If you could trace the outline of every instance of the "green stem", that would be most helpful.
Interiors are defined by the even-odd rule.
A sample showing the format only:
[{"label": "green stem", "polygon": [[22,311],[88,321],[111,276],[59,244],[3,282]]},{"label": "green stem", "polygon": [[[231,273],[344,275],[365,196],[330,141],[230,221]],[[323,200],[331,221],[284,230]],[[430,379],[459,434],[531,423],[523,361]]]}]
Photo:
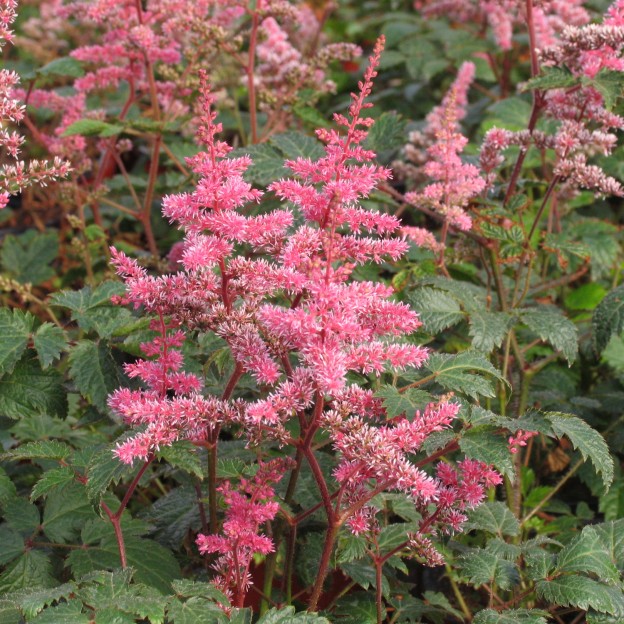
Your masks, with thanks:
[{"label": "green stem", "polygon": [[521,520],[521,525],[523,525],[537,513],[540,509],[544,507],[546,503],[552,499],[555,495],[579,469],[585,461],[582,459],[572,466],[568,472],[547,495],[543,497],[541,501]]},{"label": "green stem", "polygon": [[447,574],[447,577],[451,585],[452,590],[460,608],[468,622],[472,621],[473,616],[462,594],[456,581],[453,576],[453,572],[448,562],[445,566]]}]

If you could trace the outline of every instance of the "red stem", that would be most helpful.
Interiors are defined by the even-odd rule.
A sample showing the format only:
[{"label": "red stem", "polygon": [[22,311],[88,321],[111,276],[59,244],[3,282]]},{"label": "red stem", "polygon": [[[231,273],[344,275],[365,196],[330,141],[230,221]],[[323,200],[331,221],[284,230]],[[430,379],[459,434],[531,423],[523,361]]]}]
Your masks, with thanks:
[{"label": "red stem", "polygon": [[260,21],[259,16],[259,12],[261,8],[262,0],[257,0],[256,7],[253,12],[249,43],[248,58],[246,69],[248,90],[251,137],[251,141],[254,145],[258,141],[257,124],[256,96],[254,80],[255,60],[258,33]]},{"label": "red stem", "polygon": [[127,566],[127,560],[124,537],[121,527],[121,517],[131,498],[141,478],[154,459],[154,455],[150,455],[144,464],[135,476],[129,486],[123,499],[117,511],[113,513],[109,506],[102,500],[101,506],[113,526],[120,556],[121,566],[124,570]]}]

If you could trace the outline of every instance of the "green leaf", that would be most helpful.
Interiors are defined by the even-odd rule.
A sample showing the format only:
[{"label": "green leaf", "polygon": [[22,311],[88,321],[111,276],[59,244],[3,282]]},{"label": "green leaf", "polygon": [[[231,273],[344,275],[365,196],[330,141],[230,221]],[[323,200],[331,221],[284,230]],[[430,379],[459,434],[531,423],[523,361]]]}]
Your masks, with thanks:
[{"label": "green leaf", "polygon": [[68,126],[62,134],[62,136],[71,136],[75,135],[88,136],[94,136],[109,137],[117,135],[123,131],[123,126],[119,125],[110,124],[100,120],[92,119],[81,119]]},{"label": "green leaf", "polygon": [[186,579],[177,579],[172,582],[172,588],[177,595],[183,597],[202,597],[226,605],[230,604],[228,597],[214,586],[203,581],[199,582]]},{"label": "green leaf", "polygon": [[619,569],[624,569],[624,519],[620,519],[615,521],[607,522],[593,526],[593,528],[602,541],[611,559]]},{"label": "green leaf", "polygon": [[507,505],[501,502],[487,502],[480,505],[475,509],[469,512],[469,518],[466,528],[486,531],[492,534],[500,537],[507,536],[516,536],[520,534],[520,524]]},{"label": "green leaf", "polygon": [[624,517],[624,481],[620,478],[615,478],[614,482],[611,486],[608,491],[599,496],[599,512],[603,515],[605,520],[612,521]]},{"label": "green leaf", "polygon": [[[107,611],[111,617],[120,616],[127,618],[131,615],[143,619],[147,618],[151,624],[162,624],[165,618],[166,597],[153,588],[134,583],[130,584],[133,574],[133,570],[128,568],[124,570],[114,570],[113,572],[97,571],[80,579],[80,589],[75,590],[75,595],[85,604],[97,612],[97,622],[100,623],[100,614]],[[131,617],[129,621],[135,623],[135,617]]]},{"label": "green leaf", "polygon": [[507,609],[501,612],[487,609],[477,613],[473,620],[473,624],[547,624],[549,616],[547,612],[533,609],[529,610],[525,609]]},{"label": "green leaf", "polygon": [[324,152],[323,145],[316,139],[301,132],[293,131],[277,134],[270,138],[269,142],[272,146],[281,151],[285,158],[292,160],[299,158],[307,158],[314,161],[324,156]]},{"label": "green leaf", "polygon": [[502,590],[508,590],[520,582],[520,576],[515,563],[502,559],[491,553],[483,550],[474,550],[459,558],[457,563],[462,575],[473,585],[477,587],[488,583],[495,582]]},{"label": "green leaf", "polygon": [[85,73],[80,62],[72,57],[62,57],[53,60],[37,70],[35,73],[40,76],[58,76],[76,78],[82,77]]},{"label": "green leaf", "polygon": [[90,340],[82,340],[72,349],[69,358],[70,374],[81,394],[101,411],[106,413],[108,396],[121,385],[119,370],[111,354],[110,348],[102,342],[97,343]]},{"label": "green leaf", "polygon": [[47,606],[49,606],[63,598],[67,598],[75,590],[76,586],[73,582],[46,589],[40,589],[20,595],[19,599],[19,603],[27,619],[31,619]]},{"label": "green leaf", "polygon": [[418,532],[418,523],[393,523],[381,529],[378,539],[378,543],[379,551],[383,554],[396,548],[408,540],[407,535],[410,533],[414,533]]},{"label": "green leaf", "polygon": [[125,293],[125,287],[117,282],[108,281],[101,284],[94,289],[86,287],[78,291],[64,291],[56,293],[50,298],[53,305],[69,308],[72,312],[71,316],[74,321],[78,322],[80,328],[86,331],[95,330],[102,338],[108,338],[116,331],[130,322],[133,318],[128,310],[112,305],[110,297]]},{"label": "green leaf", "polygon": [[191,530],[198,531],[201,527],[201,519],[198,507],[197,493],[193,487],[187,486],[180,486],[172,489],[166,494],[155,501],[150,509],[145,512],[142,517],[155,527],[154,538],[163,545],[173,549],[179,548]]},{"label": "green leaf", "polygon": [[128,476],[137,470],[130,465],[123,463],[112,453],[118,442],[127,438],[130,434],[124,434],[112,444],[107,446],[93,455],[87,467],[86,472],[87,479],[86,490],[88,496],[93,502],[98,502],[110,485],[119,483],[124,477]]},{"label": "green leaf", "polygon": [[67,443],[54,440],[42,440],[44,441],[29,442],[21,445],[15,449],[12,449],[0,455],[0,459],[18,461],[29,459],[63,460],[70,456],[73,450]]},{"label": "green leaf", "polygon": [[[164,593],[170,593],[171,582],[182,575],[177,561],[171,552],[153,540],[143,539],[130,535],[125,538],[126,553],[129,566],[135,568],[135,580],[155,588]],[[95,570],[110,569],[117,569],[120,565],[120,557],[117,543],[114,536],[107,536],[97,545],[91,545],[87,548],[72,550],[66,561],[76,576],[80,576]]]},{"label": "green leaf", "polygon": [[406,143],[406,121],[400,115],[393,111],[382,113],[370,130],[364,144],[367,149],[371,149],[378,154],[388,151],[399,149]]},{"label": "green leaf", "polygon": [[624,372],[624,339],[618,335],[611,336],[611,338],[605,349],[603,350],[601,360],[611,367],[620,377]]},{"label": "green leaf", "polygon": [[28,313],[26,314],[17,309],[11,310],[7,308],[0,308],[0,375],[11,372],[16,364],[20,359],[26,349],[34,323],[34,317]]},{"label": "green leaf", "polygon": [[531,112],[531,104],[524,99],[517,97],[510,97],[498,101],[489,106],[488,110],[492,115],[492,125],[497,125],[506,129],[519,131],[525,129],[528,123]]},{"label": "green leaf", "polygon": [[516,544],[508,543],[499,537],[493,537],[487,543],[486,550],[497,556],[497,557],[511,561],[517,560],[522,554],[522,548]]},{"label": "green leaf", "polygon": [[184,602],[174,599],[169,602],[167,612],[168,620],[175,624],[225,624],[230,621],[223,611],[214,603],[200,597],[192,597]]},{"label": "green leaf", "polygon": [[573,310],[594,310],[606,296],[607,292],[603,286],[597,283],[592,282],[581,286],[570,292],[565,298],[565,304],[568,309]]},{"label": "green leaf", "polygon": [[350,594],[338,602],[333,612],[336,624],[378,624],[376,606],[374,596],[367,592],[358,592]]},{"label": "green leaf", "polygon": [[330,621],[316,613],[311,613],[305,612],[295,613],[295,607],[288,606],[280,609],[272,608],[258,620],[257,624],[330,624]]},{"label": "green leaf", "polygon": [[[0,467],[0,505],[4,505],[11,500],[17,496],[17,491],[15,485],[4,469]],[[0,460],[2,457],[0,454]]]},{"label": "green leaf", "polygon": [[624,329],[624,285],[621,285],[610,292],[595,309],[592,320],[593,336],[596,349],[599,354],[604,350],[613,335],[622,333]]},{"label": "green leaf", "polygon": [[603,97],[604,105],[607,110],[611,110],[615,105],[617,101],[622,95],[624,91],[624,78],[619,70],[602,69],[597,75],[592,78],[585,78],[584,82],[590,85],[598,91]]},{"label": "green leaf", "polygon": [[237,479],[244,475],[249,466],[242,460],[238,458],[226,459],[219,458],[217,461],[217,477],[220,479]]},{"label": "green leaf", "polygon": [[544,67],[539,75],[527,81],[524,86],[524,90],[533,90],[537,89],[542,90],[557,89],[570,87],[579,83],[579,78],[575,76],[565,67]]},{"label": "green leaf", "polygon": [[590,611],[586,615],[586,624],[621,624],[621,620],[619,617],[611,616]]},{"label": "green leaf", "polygon": [[603,541],[595,529],[588,525],[582,530],[581,534],[576,537],[559,552],[557,559],[557,570],[564,573],[581,572],[596,574],[600,580],[616,584],[619,580],[619,573],[611,559]]},{"label": "green leaf", "polygon": [[340,537],[337,548],[336,559],[338,563],[348,563],[355,560],[363,558],[366,554],[367,544],[366,540],[361,536],[357,536],[350,533]]},{"label": "green leaf", "polygon": [[28,622],[34,624],[67,624],[90,624],[93,620],[85,613],[83,613],[83,606],[80,600],[70,600],[56,606],[50,607],[42,611],[39,615]]},{"label": "green leaf", "polygon": [[0,594],[14,593],[20,590],[49,587],[55,585],[56,581],[52,575],[52,567],[48,555],[39,550],[28,550],[21,556],[10,564],[0,576]]},{"label": "green leaf", "polygon": [[390,602],[395,609],[393,617],[393,621],[404,623],[421,622],[424,616],[429,621],[440,624],[452,621],[463,621],[463,614],[453,607],[446,596],[440,592],[426,591],[423,594],[424,601],[409,595],[405,592],[391,597]]},{"label": "green leaf", "polygon": [[0,565],[5,565],[25,552],[25,547],[24,540],[21,534],[12,528],[8,524],[4,523],[0,527]]},{"label": "green leaf", "polygon": [[70,482],[64,486],[54,489],[48,494],[44,511],[42,527],[50,541],[60,543],[69,543],[77,539],[84,524],[87,520],[97,517],[89,500],[86,496],[84,487],[76,482]]},{"label": "green leaf", "polygon": [[[347,563],[341,564],[341,571],[367,591],[370,587],[375,588],[377,582],[375,569],[371,562],[370,558],[366,557],[362,559]],[[382,591],[384,596],[389,596],[390,592],[390,588],[387,577],[382,574]]]},{"label": "green leaf", "polygon": [[58,235],[54,232],[40,233],[34,230],[30,230],[19,236],[9,235],[5,237],[0,258],[3,265],[9,276],[24,284],[29,283],[33,285],[41,284],[55,276],[55,271],[48,265],[54,261],[58,254]]},{"label": "green leaf", "polygon": [[499,472],[513,481],[515,477],[515,470],[513,460],[506,439],[502,437],[499,433],[495,433],[490,427],[478,426],[470,429],[460,438],[459,443],[460,448],[464,453],[468,457],[494,466]]},{"label": "green leaf", "polygon": [[19,610],[16,604],[13,600],[5,599],[0,599],[0,624],[23,624],[23,619]]},{"label": "green leaf", "polygon": [[306,534],[301,547],[298,551],[296,557],[296,571],[301,582],[308,586],[313,584],[319,569],[323,549],[324,539],[324,534],[320,532],[310,532]]},{"label": "green leaf", "polygon": [[13,419],[19,419],[40,414],[46,414],[64,417],[67,411],[67,399],[66,392],[63,386],[63,377],[58,371],[51,369],[43,371],[35,358],[27,358],[19,361],[15,366],[12,372],[0,379],[0,414]]},{"label": "green leaf", "polygon": [[624,619],[624,596],[619,588],[614,588],[587,577],[578,575],[568,575],[549,580],[541,580],[536,583],[536,589],[538,596],[552,604],[560,606],[571,606],[586,610],[591,608],[597,611],[614,615]]},{"label": "green leaf", "polygon": [[413,309],[417,312],[426,332],[434,335],[464,320],[464,315],[456,298],[449,293],[442,290],[427,287],[416,290],[410,297],[410,302]]},{"label": "green leaf", "polygon": [[425,367],[431,371],[438,383],[449,390],[460,392],[477,399],[479,395],[487,397],[494,397],[496,393],[493,384],[484,375],[492,377],[498,381],[507,384],[499,371],[482,355],[473,351],[465,351],[456,355],[434,353],[426,362]]},{"label": "green leaf", "polygon": [[330,125],[324,115],[319,112],[317,108],[310,106],[303,105],[302,103],[298,103],[293,106],[293,113],[301,120],[310,127],[316,129],[316,128],[329,127]]},{"label": "green leaf", "polygon": [[376,397],[383,399],[383,405],[388,418],[394,418],[401,415],[404,415],[411,420],[417,411],[425,408],[428,403],[432,402],[433,398],[429,393],[415,388],[411,388],[401,393],[396,387],[389,385],[383,385],[375,394]]},{"label": "green leaf", "polygon": [[34,347],[40,362],[43,369],[47,368],[55,359],[59,359],[60,355],[67,346],[67,335],[61,328],[51,323],[46,322],[38,328],[33,337]]},{"label": "green leaf", "polygon": [[58,468],[46,471],[35,485],[32,490],[30,497],[31,501],[33,501],[41,497],[46,495],[55,488],[63,486],[71,482],[75,479],[75,473],[69,466],[63,466]]},{"label": "green leaf", "polygon": [[588,425],[584,420],[572,415],[555,412],[549,412],[544,415],[551,423],[554,435],[560,438],[565,435],[575,448],[580,451],[584,460],[590,459],[597,473],[601,476],[605,489],[609,487],[613,481],[614,469],[613,461],[606,443],[602,435]]},{"label": "green leaf", "polygon": [[570,365],[573,363],[577,356],[578,350],[578,333],[575,325],[558,311],[553,309],[534,309],[522,311],[521,320],[535,333],[543,340],[549,343],[564,356]]},{"label": "green leaf", "polygon": [[229,157],[240,157],[248,154],[252,159],[253,163],[243,175],[248,182],[265,186],[276,180],[288,176],[288,171],[284,166],[284,158],[275,148],[266,143],[251,145],[244,148],[239,148],[230,152]]},{"label": "green leaf", "polygon": [[489,312],[484,310],[471,312],[469,318],[469,334],[472,338],[472,348],[489,353],[494,349],[500,347],[507,334],[513,319],[509,314],[501,312]]},{"label": "green leaf", "polygon": [[39,509],[25,498],[20,497],[16,497],[3,504],[3,514],[5,522],[16,531],[25,536],[29,536],[38,529],[41,521]]},{"label": "green leaf", "polygon": [[202,479],[204,478],[204,472],[197,447],[187,441],[178,441],[169,446],[164,446],[155,454],[158,458],[165,461],[173,467],[183,470]]}]

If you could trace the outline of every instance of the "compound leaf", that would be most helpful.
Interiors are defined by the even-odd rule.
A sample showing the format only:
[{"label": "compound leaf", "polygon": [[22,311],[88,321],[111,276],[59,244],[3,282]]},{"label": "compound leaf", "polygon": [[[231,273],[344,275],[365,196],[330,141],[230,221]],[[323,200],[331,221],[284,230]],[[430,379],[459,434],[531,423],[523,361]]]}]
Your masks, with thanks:
[{"label": "compound leaf", "polygon": [[0,308],[0,375],[11,372],[16,364],[20,359],[26,349],[33,326],[34,322],[34,317],[28,313],[26,314],[17,309],[11,310],[7,308]]},{"label": "compound leaf", "polygon": [[578,349],[578,334],[576,326],[568,319],[559,312],[553,309],[535,309],[522,311],[521,319],[526,325],[543,340],[550,344],[565,357],[569,364],[571,365],[577,357]]},{"label": "compound leaf", "polygon": [[33,336],[33,341],[35,350],[43,369],[47,368],[54,360],[59,358],[61,354],[67,345],[67,335],[61,328],[51,323],[46,322],[39,327]]},{"label": "compound leaf", "polygon": [[520,524],[507,505],[501,502],[488,502],[482,504],[478,507],[470,512],[467,527],[486,531],[500,537],[507,536],[517,536],[520,532]]},{"label": "compound leaf", "polygon": [[539,596],[550,603],[561,606],[571,606],[586,610],[593,609],[599,612],[624,617],[624,596],[619,588],[611,587],[588,577],[577,575],[566,575],[550,580],[541,580],[536,583],[536,591]]},{"label": "compound leaf", "polygon": [[592,319],[593,337],[596,350],[600,353],[605,349],[611,338],[615,334],[620,334],[624,329],[624,285],[620,285],[605,296],[595,310]]},{"label": "compound leaf", "polygon": [[82,340],[76,344],[69,355],[70,374],[81,394],[101,411],[106,411],[108,395],[121,384],[118,368],[111,354],[109,347],[101,342],[97,343],[89,340]]},{"label": "compound leaf", "polygon": [[19,361],[15,366],[12,372],[0,379],[0,414],[13,419],[17,419],[42,414],[65,416],[67,409],[67,399],[66,392],[63,386],[63,376],[57,371],[52,369],[42,370],[39,364],[35,358],[30,357]]},{"label": "compound leaf", "polygon": [[425,365],[430,371],[440,385],[450,390],[464,393],[476,399],[480,395],[487,397],[495,397],[495,388],[489,378],[493,378],[500,382],[508,384],[499,371],[482,354],[472,351],[465,351],[456,355],[442,354],[437,353],[430,356]]},{"label": "compound leaf", "polygon": [[516,609],[506,610],[502,612],[487,609],[477,613],[473,620],[473,624],[547,624],[549,614],[543,611],[537,610]]},{"label": "compound leaf", "polygon": [[605,489],[612,484],[614,473],[614,464],[607,445],[602,435],[595,430],[579,417],[567,414],[555,412],[549,412],[544,414],[551,423],[554,435],[560,438],[565,435],[572,444],[582,455],[584,460],[590,459],[597,473],[601,476]]}]

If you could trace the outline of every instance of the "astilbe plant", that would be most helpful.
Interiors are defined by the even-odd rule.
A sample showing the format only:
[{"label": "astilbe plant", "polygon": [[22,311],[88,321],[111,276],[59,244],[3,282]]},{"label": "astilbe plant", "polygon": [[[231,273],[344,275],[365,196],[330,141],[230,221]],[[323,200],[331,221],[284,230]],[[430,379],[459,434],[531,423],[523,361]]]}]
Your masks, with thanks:
[{"label": "astilbe plant", "polygon": [[[415,463],[412,458],[433,433],[450,428],[460,409],[451,395],[406,418],[386,419],[382,401],[351,374],[380,376],[387,370],[421,366],[429,351],[404,339],[421,324],[406,304],[393,301],[391,289],[383,284],[353,279],[356,266],[400,258],[408,248],[407,240],[394,236],[401,223],[391,215],[366,209],[360,204],[390,172],[372,162],[375,154],[362,145],[374,120],[363,116],[384,42],[379,40],[346,115],[334,115],[337,128],[316,131],[326,148],[318,160],[303,158],[285,162],[294,177],[277,181],[267,189],[285,203],[259,216],[245,215],[248,204],[264,197],[242,177],[251,162],[247,156],[227,158],[231,148],[216,137],[220,130],[206,76],[202,76],[202,123],[198,137],[205,150],[187,161],[199,178],[195,191],[165,197],[163,213],[186,231],[179,271],[163,276],[151,276],[123,253],[112,250],[115,264],[127,287],[124,299],[151,317],[157,337],[142,349],[155,358],[128,365],[127,372],[144,380],[143,389],[119,389],[110,397],[110,406],[130,425],[141,429],[118,447],[116,453],[123,462],[150,461],[158,448],[183,438],[209,450],[209,533],[198,536],[200,551],[217,554],[217,583],[241,605],[250,582],[248,574],[252,553],[269,554],[274,546],[268,536],[257,535],[264,523],[279,511],[272,485],[290,471],[282,513],[291,529],[317,509],[324,509],[327,527],[318,573],[307,604],[316,611],[338,535],[343,525],[374,544],[379,528],[374,496],[389,491],[404,493],[421,516],[419,524],[393,552],[373,555],[378,574],[390,555],[411,551],[433,566],[442,560],[434,545],[436,535],[461,530],[465,511],[481,503],[488,488],[501,482],[499,475],[487,465],[472,460],[441,466],[431,475],[422,469],[433,457]],[[212,331],[226,341],[236,364],[220,396],[203,395],[198,377],[183,373],[180,347],[184,334],[195,330]],[[220,432],[229,431],[245,438],[261,457],[275,443],[289,459],[263,465],[253,479],[243,479],[237,492],[228,483],[217,484],[216,468]],[[288,508],[303,464],[309,465],[322,502],[297,514]],[[339,461],[331,477],[323,471],[315,441],[329,437]],[[257,382],[256,397],[236,398],[238,381],[247,373]],[[218,519],[218,493],[228,507],[222,528]],[[378,583],[378,614],[383,601]]]},{"label": "astilbe plant", "polygon": [[[29,37],[22,36],[22,43],[30,48],[70,47],[67,61],[73,69],[59,79],[63,86],[71,82],[72,89],[58,89],[53,83],[34,80],[20,95],[33,109],[44,109],[53,113],[42,128],[26,119],[37,143],[54,156],[70,160],[75,171],[72,192],[83,203],[90,206],[95,224],[107,228],[112,207],[139,222],[152,256],[160,255],[153,229],[152,208],[163,186],[158,167],[167,166],[186,176],[190,175],[173,146],[180,143],[179,126],[183,134],[193,134],[201,112],[195,108],[198,68],[208,66],[215,93],[228,104],[240,98],[241,84],[246,88],[248,127],[241,123],[239,129],[243,143],[256,143],[290,127],[295,105],[305,99],[313,104],[320,95],[334,90],[335,84],[326,76],[328,65],[335,60],[351,60],[361,52],[355,44],[326,44],[321,33],[322,23],[305,3],[280,0],[218,2],[211,0],[190,3],[185,0],[120,1],[98,0],[42,0],[39,15],[51,17],[48,28],[41,29],[41,17],[34,17],[26,24]],[[142,151],[148,154],[149,164],[147,185],[135,187],[137,162]],[[119,172],[128,192],[110,196],[106,181]],[[116,124],[99,131],[97,126],[106,119]],[[121,140],[117,134],[128,128],[129,132]]]},{"label": "astilbe plant", "polygon": [[[25,138],[16,131],[10,129],[10,125],[20,122],[24,115],[24,107],[14,95],[14,90],[19,81],[19,77],[16,72],[5,69],[0,69],[0,148],[4,152],[3,156],[8,157],[8,163],[3,157],[3,163],[0,167],[0,208],[4,208],[8,203],[10,195],[15,195],[28,186],[35,184],[45,186],[49,181],[66,176],[70,169],[69,164],[56,157],[52,163],[36,160],[30,160],[27,164],[19,159],[20,150]],[[13,33],[11,27],[16,17],[17,0],[1,0],[0,5],[0,47],[13,40]]]}]

